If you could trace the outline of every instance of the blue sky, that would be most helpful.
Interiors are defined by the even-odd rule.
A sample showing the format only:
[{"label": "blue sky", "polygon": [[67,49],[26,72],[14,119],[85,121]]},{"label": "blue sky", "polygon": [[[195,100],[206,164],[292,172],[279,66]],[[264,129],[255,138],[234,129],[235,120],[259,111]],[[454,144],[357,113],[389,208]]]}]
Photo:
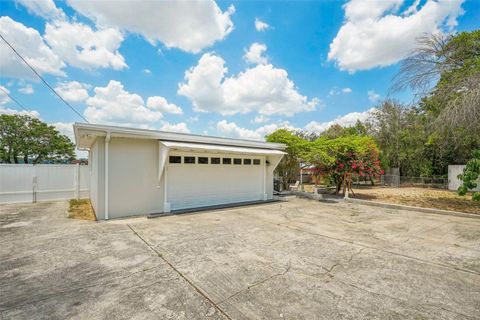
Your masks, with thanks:
[{"label": "blue sky", "polygon": [[[1,1],[0,33],[26,57],[58,92],[91,122],[254,139],[259,139],[276,128],[285,127],[321,131],[334,122],[347,125],[368,117],[368,110],[386,96],[392,78],[398,69],[398,62],[413,49],[415,38],[424,33],[466,31],[480,28],[480,2],[455,0],[329,1],[231,1],[143,2],[41,1]],[[44,121],[54,124],[64,133],[71,135],[71,122],[83,121],[64,105],[22,65],[2,41],[0,45],[0,86]],[[20,112],[20,107],[4,96],[0,96],[0,113]],[[410,102],[409,92],[402,92],[393,97],[405,102]]]}]

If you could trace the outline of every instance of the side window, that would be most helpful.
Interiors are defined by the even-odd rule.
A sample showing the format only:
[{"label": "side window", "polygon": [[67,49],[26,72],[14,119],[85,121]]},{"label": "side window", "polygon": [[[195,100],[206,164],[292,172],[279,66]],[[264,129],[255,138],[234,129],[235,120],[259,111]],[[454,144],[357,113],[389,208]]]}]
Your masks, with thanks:
[{"label": "side window", "polygon": [[184,159],[184,163],[187,164],[195,164],[195,157],[189,156],[185,156]]},{"label": "side window", "polygon": [[207,164],[209,163],[208,159],[210,158],[206,157],[198,157],[198,163],[201,164]]},{"label": "side window", "polygon": [[260,165],[260,159],[253,159],[253,165]]},{"label": "side window", "polygon": [[179,156],[169,156],[169,163],[181,163],[181,157]]},{"label": "side window", "polygon": [[210,161],[211,161],[211,164],[220,164],[220,158],[216,157],[212,157]]},{"label": "side window", "polygon": [[251,159],[243,159],[243,164],[246,165],[251,165],[252,161]]},{"label": "side window", "polygon": [[241,165],[242,163],[242,159],[238,158],[234,158],[233,162],[235,166],[236,165]]},{"label": "side window", "polygon": [[223,164],[231,164],[231,158],[223,158],[222,161]]}]

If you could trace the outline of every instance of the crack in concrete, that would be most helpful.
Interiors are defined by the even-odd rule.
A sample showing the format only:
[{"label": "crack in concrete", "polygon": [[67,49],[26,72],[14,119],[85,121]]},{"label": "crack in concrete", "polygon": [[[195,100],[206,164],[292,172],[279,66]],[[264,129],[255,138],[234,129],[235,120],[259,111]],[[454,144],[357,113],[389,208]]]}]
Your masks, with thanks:
[{"label": "crack in concrete", "polygon": [[244,292],[253,288],[270,280],[274,278],[282,276],[289,272],[291,268],[291,260],[289,260],[287,267],[283,272],[274,274],[266,278],[248,286],[244,289],[242,289],[238,291],[226,298],[218,302],[218,304],[220,304]]},{"label": "crack in concrete", "polygon": [[283,223],[279,223],[273,222],[260,218],[256,217],[252,215],[251,217],[270,224],[283,227],[300,232],[306,233],[312,235],[346,243],[352,244],[357,246],[366,248],[374,250],[405,258],[426,264],[433,265],[461,272],[472,274],[480,277],[480,272],[475,271],[462,268],[446,264],[439,263],[425,260],[403,254],[387,250],[381,249],[376,247],[363,244],[353,241],[334,237],[305,230],[299,227],[294,227]]},{"label": "crack in concrete", "polygon": [[318,278],[319,276],[323,276],[327,275],[331,277],[332,278],[334,277],[333,272],[338,266],[342,266],[350,264],[352,262],[353,258],[360,254],[365,250],[369,248],[362,248],[357,252],[353,253],[347,261],[346,263],[338,262],[334,264],[329,268],[327,268],[322,265],[317,264],[310,262],[309,263],[321,268],[322,269],[326,271],[327,272],[310,274],[300,273],[297,274],[304,274],[304,275],[313,277]]},{"label": "crack in concrete", "polygon": [[143,237],[129,224],[126,225],[131,229],[135,236],[136,236],[152,251],[168,265],[173,270],[182,278],[199,294],[206,300],[225,317],[230,320],[232,320],[230,316],[216,303],[199,287],[194,284],[192,280],[191,280],[186,276],[179,270],[169,261],[165,258],[163,254],[160,252]]},{"label": "crack in concrete", "polygon": [[[407,304],[413,307],[414,310],[421,311],[414,307],[408,302],[410,301],[383,293],[381,293],[369,290],[365,288],[352,283],[340,280],[337,277],[336,280],[337,281],[343,284],[365,292],[371,294],[379,296],[384,297]],[[436,305],[434,304],[424,303],[421,305],[428,306],[438,308],[457,315],[460,315],[466,318],[471,319],[476,319],[466,314],[465,314],[445,308],[446,307]]]}]

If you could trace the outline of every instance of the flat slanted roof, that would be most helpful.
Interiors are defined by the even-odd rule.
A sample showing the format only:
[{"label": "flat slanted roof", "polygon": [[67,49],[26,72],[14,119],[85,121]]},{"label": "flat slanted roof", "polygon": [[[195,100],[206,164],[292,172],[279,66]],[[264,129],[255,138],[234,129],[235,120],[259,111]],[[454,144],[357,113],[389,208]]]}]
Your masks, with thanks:
[{"label": "flat slanted roof", "polygon": [[246,154],[269,155],[282,155],[286,153],[279,150],[271,149],[251,148],[231,146],[220,145],[199,143],[189,143],[181,142],[165,141],[161,141],[162,144],[172,150],[191,151],[215,152],[219,152],[241,154]]},{"label": "flat slanted roof", "polygon": [[268,150],[278,150],[281,155],[286,148],[285,144],[271,143],[261,141],[238,139],[200,135],[180,133],[152,130],[124,127],[82,123],[73,124],[77,148],[83,149],[90,148],[91,146],[98,137],[104,137],[109,133],[111,137],[117,137],[160,140],[163,143],[167,142],[172,143],[178,143],[205,144],[211,147],[216,146],[216,148],[224,148],[219,150],[225,150],[225,147],[235,147],[252,148]]}]

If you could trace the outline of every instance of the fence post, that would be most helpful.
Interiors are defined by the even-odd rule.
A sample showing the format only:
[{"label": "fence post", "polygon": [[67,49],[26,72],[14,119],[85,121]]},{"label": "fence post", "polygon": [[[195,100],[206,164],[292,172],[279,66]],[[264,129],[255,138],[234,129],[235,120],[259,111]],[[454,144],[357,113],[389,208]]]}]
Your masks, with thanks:
[{"label": "fence post", "polygon": [[79,164],[78,162],[75,166],[75,176],[74,180],[75,188],[75,197],[77,200],[80,199],[80,169]]},{"label": "fence post", "polygon": [[32,203],[36,203],[36,197],[37,181],[36,168],[35,164],[32,164],[33,169],[32,184]]}]

